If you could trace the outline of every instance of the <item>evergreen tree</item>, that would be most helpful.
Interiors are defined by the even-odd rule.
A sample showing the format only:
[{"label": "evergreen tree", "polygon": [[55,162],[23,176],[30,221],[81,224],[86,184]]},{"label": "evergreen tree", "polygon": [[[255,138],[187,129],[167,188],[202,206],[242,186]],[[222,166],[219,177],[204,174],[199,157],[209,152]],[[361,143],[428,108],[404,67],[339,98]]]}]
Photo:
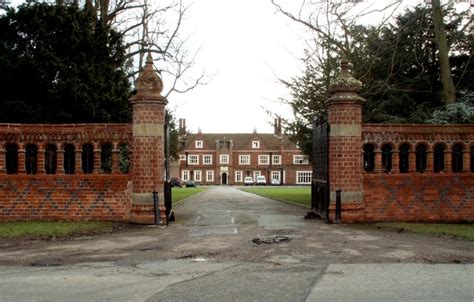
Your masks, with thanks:
[{"label": "evergreen tree", "polygon": [[[365,123],[423,123],[436,121],[430,117],[437,110],[438,116],[444,105],[444,99],[432,17],[430,8],[420,5],[403,13],[395,18],[393,23],[378,28],[370,26],[354,25],[347,28],[347,35],[340,38],[342,43],[345,37],[350,37],[351,48],[346,54],[352,65],[352,74],[364,84],[360,94],[368,100],[363,109],[363,118]],[[324,50],[306,54],[304,61],[306,68],[301,76],[282,83],[290,89],[291,97],[287,102],[293,107],[295,120],[287,124],[287,131],[292,139],[299,142],[304,153],[311,154],[311,123],[315,115],[324,114],[325,102],[328,97],[329,82],[337,70],[337,63],[342,55],[333,42],[329,40],[317,42]],[[445,13],[445,29],[449,50],[452,76],[458,92],[470,96],[474,89],[474,37],[472,29],[466,30],[470,16],[466,13],[459,13],[447,6]],[[470,118],[452,118],[451,121],[468,121]],[[465,110],[456,110],[462,114]]]},{"label": "evergreen tree", "polygon": [[58,5],[43,3],[22,4],[17,10],[11,8],[7,9],[6,14],[0,17],[0,82],[2,94],[0,101],[0,122],[41,123],[117,122],[127,122],[132,117],[128,100],[131,89],[124,70],[124,48],[121,35],[100,22],[92,13],[81,9],[76,4]]}]

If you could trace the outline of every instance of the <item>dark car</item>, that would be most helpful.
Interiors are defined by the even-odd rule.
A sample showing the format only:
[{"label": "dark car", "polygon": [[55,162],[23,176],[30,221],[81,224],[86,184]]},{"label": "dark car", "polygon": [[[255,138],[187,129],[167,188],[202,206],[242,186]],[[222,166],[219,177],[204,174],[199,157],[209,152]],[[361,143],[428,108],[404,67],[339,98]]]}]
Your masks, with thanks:
[{"label": "dark car", "polygon": [[177,187],[181,188],[182,187],[182,183],[180,179],[176,177],[175,177],[171,179],[170,184],[171,182],[171,187]]},{"label": "dark car", "polygon": [[190,180],[189,179],[186,183],[186,188],[193,187],[197,187],[196,183],[194,181]]}]

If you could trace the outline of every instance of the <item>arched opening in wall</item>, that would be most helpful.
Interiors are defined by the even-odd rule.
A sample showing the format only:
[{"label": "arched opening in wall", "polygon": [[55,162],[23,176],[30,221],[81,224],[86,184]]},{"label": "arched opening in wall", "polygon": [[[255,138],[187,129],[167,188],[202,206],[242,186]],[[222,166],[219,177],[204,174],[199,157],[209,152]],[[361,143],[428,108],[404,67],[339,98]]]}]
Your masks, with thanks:
[{"label": "arched opening in wall", "polygon": [[5,159],[6,163],[6,168],[7,174],[17,174],[18,172],[18,146],[15,144],[8,144],[6,147]]},{"label": "arched opening in wall", "polygon": [[87,143],[83,145],[82,152],[82,170],[84,174],[91,174],[93,171],[94,163],[94,159],[93,148],[92,144]]},{"label": "arched opening in wall", "polygon": [[101,168],[103,172],[104,173],[108,173],[109,175],[112,171],[112,144],[110,143],[106,143],[101,146]]},{"label": "arched opening in wall", "polygon": [[416,147],[416,171],[422,173],[426,171],[427,159],[427,147],[425,144],[421,144]]},{"label": "arched opening in wall", "polygon": [[474,146],[471,147],[470,158],[470,168],[472,173],[474,173]]},{"label": "arched opening in wall", "polygon": [[38,148],[36,145],[32,144],[28,144],[25,149],[25,165],[26,173],[29,174],[35,174],[37,173],[38,153]]},{"label": "arched opening in wall", "polygon": [[225,173],[222,173],[222,178],[221,176],[222,184],[223,185],[227,185],[227,173],[223,172]]},{"label": "arched opening in wall", "polygon": [[65,174],[74,174],[75,172],[75,149],[74,145],[70,144],[66,144],[64,148],[64,166]]},{"label": "arched opening in wall", "polygon": [[434,166],[433,166],[435,174],[436,173],[440,173],[438,172],[444,171],[444,155],[445,149],[444,145],[440,144],[436,144],[434,148],[433,161]]},{"label": "arched opening in wall", "polygon": [[375,153],[374,151],[375,149],[373,144],[365,144],[363,148],[364,153],[363,156],[363,166],[365,171],[368,172],[373,172],[375,167]]},{"label": "arched opening in wall", "polygon": [[121,144],[119,150],[119,169],[120,173],[124,174],[128,174],[129,173],[130,163],[130,149],[128,144]]},{"label": "arched opening in wall", "polygon": [[409,167],[409,154],[410,148],[409,144],[405,143],[403,143],[399,148],[399,165],[400,173],[408,173]]},{"label": "arched opening in wall", "polygon": [[46,146],[45,153],[45,173],[48,174],[54,174],[56,173],[57,165],[57,149],[55,145],[50,144]]},{"label": "arched opening in wall", "polygon": [[452,170],[454,173],[458,173],[463,171],[463,153],[464,147],[462,144],[458,143],[459,144],[455,144],[452,149]]},{"label": "arched opening in wall", "polygon": [[384,144],[381,149],[382,153],[382,168],[384,172],[390,172],[392,168],[392,146],[389,144]]}]

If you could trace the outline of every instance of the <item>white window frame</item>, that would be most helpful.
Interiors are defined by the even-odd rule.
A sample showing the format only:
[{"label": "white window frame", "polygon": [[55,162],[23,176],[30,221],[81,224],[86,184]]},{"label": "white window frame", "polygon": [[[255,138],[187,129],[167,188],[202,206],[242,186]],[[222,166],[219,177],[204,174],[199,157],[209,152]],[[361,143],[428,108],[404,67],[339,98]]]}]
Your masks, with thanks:
[{"label": "white window frame", "polygon": [[183,181],[188,181],[190,178],[190,171],[188,170],[182,170],[181,175],[182,182]]},{"label": "white window frame", "polygon": [[214,180],[214,171],[212,170],[206,170],[206,182],[213,182]]},{"label": "white window frame", "polygon": [[[207,155],[203,155],[203,159],[202,161],[203,165],[212,165],[213,161],[213,157],[212,154],[205,154]],[[209,159],[207,162],[206,159]]]},{"label": "white window frame", "polygon": [[237,171],[235,171],[235,182],[239,183],[243,182],[243,171],[239,170]]},{"label": "white window frame", "polygon": [[281,182],[281,173],[282,175],[281,171],[276,170],[272,170],[274,171],[271,171],[271,177],[272,181],[274,179],[278,181],[279,182]]},{"label": "white window frame", "polygon": [[304,165],[309,164],[309,160],[307,156],[303,155],[293,155],[293,163],[296,165]]},{"label": "white window frame", "polygon": [[253,171],[253,176],[254,182],[255,182],[258,176],[262,175],[261,172],[262,171]]},{"label": "white window frame", "polygon": [[222,154],[224,155],[220,155],[220,164],[229,164],[229,155],[227,154]]},{"label": "white window frame", "polygon": [[270,156],[268,155],[258,155],[258,164],[261,165],[269,165],[270,163]]},{"label": "white window frame", "polygon": [[[275,165],[281,165],[281,155],[272,155],[272,164]],[[276,159],[278,160],[275,160]]]},{"label": "white window frame", "polygon": [[260,141],[252,141],[252,146],[251,144],[252,149],[259,149],[260,147]]},{"label": "white window frame", "polygon": [[198,149],[202,149],[203,147],[203,141],[201,140],[196,140],[195,143],[195,148]]},{"label": "white window frame", "polygon": [[202,182],[202,171],[200,170],[194,170],[194,181],[197,182]]},{"label": "white window frame", "polygon": [[312,178],[312,171],[297,171],[296,174],[296,184],[311,184]]},{"label": "white window frame", "polygon": [[193,155],[188,155],[188,164],[191,165],[199,165],[199,155],[195,154],[191,154]]},{"label": "white window frame", "polygon": [[[250,165],[251,163],[251,156],[248,154],[244,155],[239,155],[239,165]],[[249,159],[247,160],[243,160],[244,158]]]},{"label": "white window frame", "polygon": [[186,159],[186,155],[180,155],[179,158],[180,161],[185,161]]}]

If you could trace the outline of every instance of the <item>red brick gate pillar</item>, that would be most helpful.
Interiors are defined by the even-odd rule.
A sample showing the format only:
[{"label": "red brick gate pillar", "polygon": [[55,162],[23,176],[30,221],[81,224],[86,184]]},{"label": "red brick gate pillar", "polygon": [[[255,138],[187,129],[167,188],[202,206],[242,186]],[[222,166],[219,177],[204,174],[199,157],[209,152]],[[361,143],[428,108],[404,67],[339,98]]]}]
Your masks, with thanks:
[{"label": "red brick gate pillar", "polygon": [[331,208],[334,208],[336,197],[336,189],[342,189],[342,220],[348,222],[364,220],[363,185],[362,135],[362,105],[366,100],[357,94],[362,86],[361,82],[352,77],[349,71],[349,64],[344,58],[341,63],[341,69],[340,73],[330,86],[329,91],[332,95],[326,102],[328,113],[328,121],[330,125],[329,161],[330,191]]},{"label": "red brick gate pillar", "polygon": [[[130,219],[132,222],[150,224],[155,222],[153,202],[153,192],[158,192],[158,198],[161,205],[164,204],[164,135],[165,107],[167,103],[167,99],[161,95],[163,88],[163,82],[153,68],[153,59],[149,53],[144,69],[140,74],[135,84],[137,92],[130,100],[133,112],[133,127],[132,147],[133,151],[131,175],[133,186],[132,199],[132,203],[130,211]],[[165,213],[163,205],[160,210],[160,219],[162,223],[167,223]]]}]

